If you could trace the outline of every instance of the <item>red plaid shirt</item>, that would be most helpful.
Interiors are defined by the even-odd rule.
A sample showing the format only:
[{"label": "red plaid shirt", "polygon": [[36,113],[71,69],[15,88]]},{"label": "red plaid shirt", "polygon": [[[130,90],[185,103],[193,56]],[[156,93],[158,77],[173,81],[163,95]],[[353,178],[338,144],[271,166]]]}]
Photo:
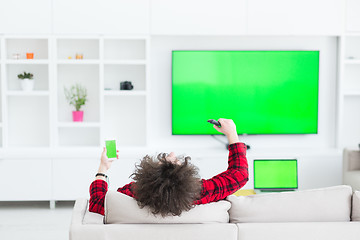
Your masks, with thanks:
[{"label": "red plaid shirt", "polygon": [[[194,202],[194,205],[209,203],[224,199],[229,195],[233,193],[245,185],[248,180],[248,165],[246,157],[246,146],[242,143],[234,143],[229,146],[228,169],[225,171],[207,180],[202,179],[202,189],[200,198]],[[90,187],[90,194],[89,211],[104,215],[104,201],[108,186],[107,182],[100,180],[94,180]],[[117,191],[135,198],[131,188],[132,182],[118,189]]]}]

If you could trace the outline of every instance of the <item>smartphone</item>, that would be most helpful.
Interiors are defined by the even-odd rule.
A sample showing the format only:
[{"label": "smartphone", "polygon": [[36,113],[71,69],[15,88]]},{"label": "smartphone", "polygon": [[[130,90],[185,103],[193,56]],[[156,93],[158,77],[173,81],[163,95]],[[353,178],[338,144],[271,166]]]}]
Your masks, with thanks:
[{"label": "smartphone", "polygon": [[107,152],[107,156],[109,159],[114,158],[116,159],[117,157],[116,145],[116,141],[114,140],[106,140],[105,143]]}]

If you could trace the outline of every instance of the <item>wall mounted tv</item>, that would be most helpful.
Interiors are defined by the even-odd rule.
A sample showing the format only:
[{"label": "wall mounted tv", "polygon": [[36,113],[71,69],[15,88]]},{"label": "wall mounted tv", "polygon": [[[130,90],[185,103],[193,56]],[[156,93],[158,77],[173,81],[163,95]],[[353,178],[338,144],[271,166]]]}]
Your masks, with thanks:
[{"label": "wall mounted tv", "polygon": [[237,126],[238,134],[316,134],[318,127],[318,99],[319,77],[319,51],[172,51],[172,135],[206,135],[219,134],[207,121],[208,119],[229,118],[234,120]]}]

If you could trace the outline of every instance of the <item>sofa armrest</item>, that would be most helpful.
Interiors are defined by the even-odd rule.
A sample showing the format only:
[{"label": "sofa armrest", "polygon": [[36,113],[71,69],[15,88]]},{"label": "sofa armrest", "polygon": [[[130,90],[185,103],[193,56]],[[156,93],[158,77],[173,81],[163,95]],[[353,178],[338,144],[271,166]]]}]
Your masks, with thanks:
[{"label": "sofa armrest", "polygon": [[88,224],[84,223],[85,218],[86,214],[88,211],[88,200],[84,198],[82,199],[77,199],[74,206],[69,233],[69,239],[72,240],[81,240],[85,239],[90,240],[99,240],[106,239],[106,234],[104,234],[103,224],[95,223],[90,223]]},{"label": "sofa armrest", "polygon": [[79,226],[83,224],[83,221],[84,217],[88,204],[88,200],[85,198],[80,198],[82,199],[77,199],[74,206],[72,214],[71,224],[70,228],[75,226]]}]

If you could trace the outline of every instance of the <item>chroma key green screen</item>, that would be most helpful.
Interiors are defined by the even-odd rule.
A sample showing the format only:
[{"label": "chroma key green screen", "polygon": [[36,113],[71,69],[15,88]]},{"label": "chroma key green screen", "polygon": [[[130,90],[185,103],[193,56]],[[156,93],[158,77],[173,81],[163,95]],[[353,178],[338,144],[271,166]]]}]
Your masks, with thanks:
[{"label": "chroma key green screen", "polygon": [[239,134],[316,134],[318,127],[318,97],[319,75],[319,51],[172,51],[172,135],[183,135],[220,134],[206,121],[210,119],[227,118],[234,120]]}]

